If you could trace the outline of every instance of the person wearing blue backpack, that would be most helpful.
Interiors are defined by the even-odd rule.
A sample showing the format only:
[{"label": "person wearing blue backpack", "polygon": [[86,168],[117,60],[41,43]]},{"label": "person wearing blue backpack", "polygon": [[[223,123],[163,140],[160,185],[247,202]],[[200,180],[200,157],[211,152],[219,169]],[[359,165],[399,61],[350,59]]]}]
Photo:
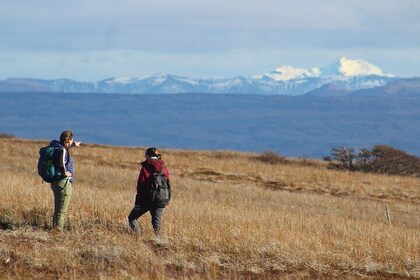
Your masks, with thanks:
[{"label": "person wearing blue backpack", "polygon": [[71,147],[79,147],[81,143],[80,141],[74,141],[73,136],[73,132],[69,130],[61,132],[60,141],[52,140],[49,147],[54,147],[53,160],[55,175],[51,183],[51,188],[54,194],[53,229],[63,233],[65,222],[67,218],[67,213],[72,194],[72,184],[74,181],[75,170],[74,169],[74,162],[69,151]]}]

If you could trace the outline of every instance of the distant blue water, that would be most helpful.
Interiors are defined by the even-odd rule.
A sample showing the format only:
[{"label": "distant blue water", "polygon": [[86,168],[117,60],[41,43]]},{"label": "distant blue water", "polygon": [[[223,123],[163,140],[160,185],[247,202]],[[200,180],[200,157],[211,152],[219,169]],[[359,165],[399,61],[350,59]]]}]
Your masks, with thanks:
[{"label": "distant blue water", "polygon": [[333,147],[345,146],[370,148],[374,144],[387,144],[420,156],[420,97],[305,97],[246,95],[215,95],[193,94],[171,95],[127,95],[43,93],[0,93],[0,131],[21,137],[46,140],[57,138],[62,130],[69,129],[74,131],[76,138],[84,142],[128,146],[155,146],[167,148],[211,150],[231,150],[261,152],[265,150],[276,151],[282,155],[299,157],[304,156],[319,158],[329,154]]}]

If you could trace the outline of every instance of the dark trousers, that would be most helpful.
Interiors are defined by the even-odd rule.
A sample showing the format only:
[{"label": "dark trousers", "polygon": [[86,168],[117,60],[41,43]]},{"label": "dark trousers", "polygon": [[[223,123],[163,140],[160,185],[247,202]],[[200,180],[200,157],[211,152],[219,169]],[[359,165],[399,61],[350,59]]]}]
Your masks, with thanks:
[{"label": "dark trousers", "polygon": [[143,205],[135,205],[128,217],[129,225],[135,234],[139,235],[142,233],[141,232],[137,219],[147,212],[150,211],[151,216],[151,220],[154,231],[156,235],[159,235],[161,228],[161,221],[163,216],[164,208],[160,208],[151,206]]}]

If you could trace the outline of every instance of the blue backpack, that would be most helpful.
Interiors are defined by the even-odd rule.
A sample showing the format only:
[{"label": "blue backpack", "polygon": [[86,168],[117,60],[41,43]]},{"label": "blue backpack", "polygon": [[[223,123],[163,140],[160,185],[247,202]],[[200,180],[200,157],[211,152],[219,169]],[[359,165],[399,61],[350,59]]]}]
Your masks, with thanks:
[{"label": "blue backpack", "polygon": [[39,152],[40,156],[38,162],[38,173],[44,181],[50,183],[55,181],[59,181],[62,177],[62,175],[60,171],[55,167],[54,162],[54,154],[61,148],[57,147],[45,146],[47,147],[42,147]]}]

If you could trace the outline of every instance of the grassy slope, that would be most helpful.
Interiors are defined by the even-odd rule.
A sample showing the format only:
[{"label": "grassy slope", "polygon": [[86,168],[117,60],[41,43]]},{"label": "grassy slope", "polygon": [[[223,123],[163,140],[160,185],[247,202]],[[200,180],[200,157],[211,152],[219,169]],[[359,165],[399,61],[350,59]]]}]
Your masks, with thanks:
[{"label": "grassy slope", "polygon": [[[169,277],[184,278],[288,277],[293,278],[322,277],[420,277],[420,179],[342,172],[327,170],[320,161],[307,166],[297,160],[291,164],[270,165],[255,159],[256,155],[230,152],[164,151],[164,158],[172,174],[173,200],[166,209],[164,227],[167,242],[154,240],[148,214],[140,219],[144,235],[139,240],[127,233],[126,217],[133,206],[137,176],[144,149],[90,145],[73,150],[77,173],[77,181],[70,209],[70,227],[64,236],[54,236],[49,231],[53,205],[52,192],[47,184],[42,184],[35,171],[38,151],[47,142],[0,138],[0,278],[108,278],[129,279],[133,277],[160,279]],[[384,211],[385,203],[390,208],[391,224],[389,225]]]}]

